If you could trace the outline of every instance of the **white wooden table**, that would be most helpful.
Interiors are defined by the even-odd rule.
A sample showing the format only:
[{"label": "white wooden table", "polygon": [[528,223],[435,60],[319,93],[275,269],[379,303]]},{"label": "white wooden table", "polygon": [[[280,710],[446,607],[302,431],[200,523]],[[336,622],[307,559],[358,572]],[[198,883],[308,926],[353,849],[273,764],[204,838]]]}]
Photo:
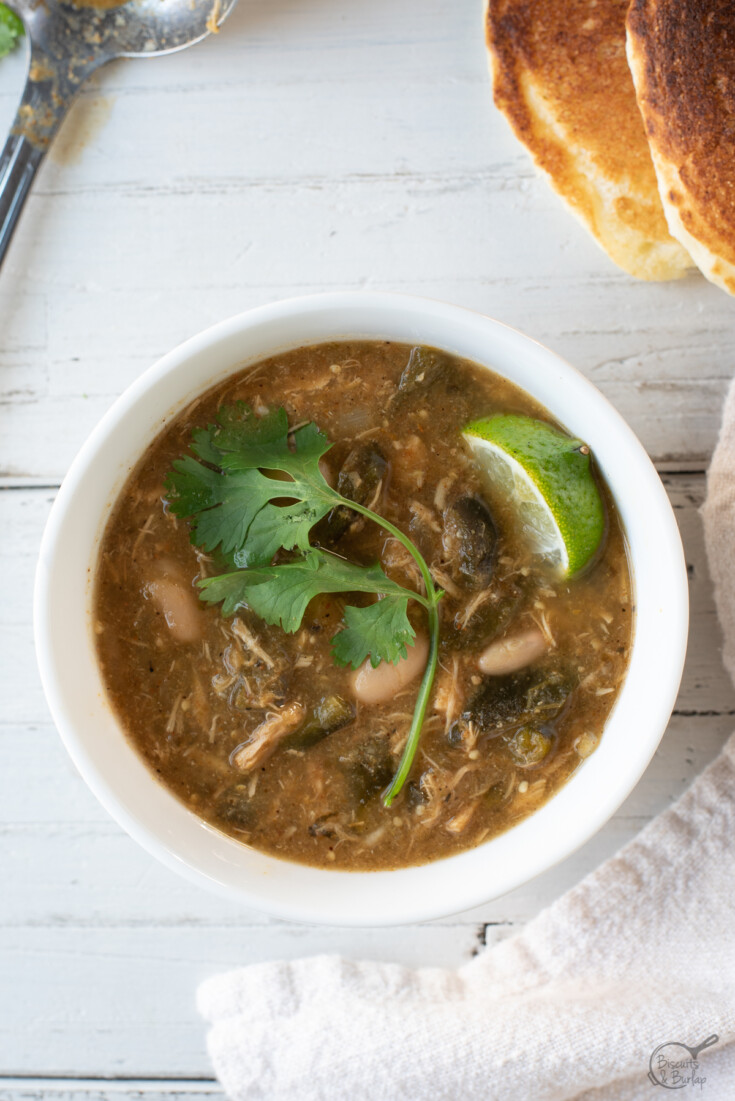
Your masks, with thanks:
[{"label": "white wooden table", "polygon": [[[196,1098],[216,1094],[193,1001],[196,982],[215,970],[259,960],[329,951],[420,964],[452,964],[513,931],[618,848],[679,794],[718,750],[731,728],[735,695],[720,665],[718,635],[698,513],[726,385],[735,367],[735,302],[697,276],[669,286],[638,284],[614,268],[539,179],[490,103],[478,0],[242,0],[219,37],[172,58],[119,64],[105,71],[79,102],[39,179],[0,279],[0,679],[0,1099]],[[465,304],[518,326],[554,348],[584,371],[628,419],[661,469],[681,524],[690,571],[693,612],[690,655],[677,709],[657,755],[634,793],[602,833],[561,866],[495,903],[450,920],[390,930],[315,929],[279,922],[202,893],[156,864],[110,820],[75,774],[52,726],[40,691],[31,632],[31,591],[37,545],[56,487],[83,438],[119,392],[165,350],[219,318],[280,297],[323,289],[360,287],[406,290]],[[23,75],[21,55],[0,61],[0,129],[10,122]]]}]

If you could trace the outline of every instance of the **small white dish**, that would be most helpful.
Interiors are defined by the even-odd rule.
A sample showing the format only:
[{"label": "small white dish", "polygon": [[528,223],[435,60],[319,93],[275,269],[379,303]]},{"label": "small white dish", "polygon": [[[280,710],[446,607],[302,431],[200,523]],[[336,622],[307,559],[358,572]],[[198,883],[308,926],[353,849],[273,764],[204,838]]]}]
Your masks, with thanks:
[{"label": "small white dish", "polygon": [[[280,302],[238,315],[185,342],[145,372],[113,405],[78,454],[57,496],[43,539],[37,573],[34,610],[37,653],[44,689],[56,724],[76,766],[98,799],[125,830],[163,863],[201,885],[286,919],[358,926],[395,924],[435,918],[470,908],[508,892],[562,860],[590,838],[609,819],[637,783],[660,742],[675,701],[684,661],[688,619],[687,575],[677,526],[663,486],[639,441],[604,397],[579,373],[540,344],[498,322],[456,306],[403,295],[359,292],[326,294]],[[156,780],[125,735],[106,698],[92,638],[91,596],[100,540],[114,502],[132,468],[161,429],[194,397],[242,366],[296,346],[343,338],[387,339],[433,345],[478,362],[509,378],[541,402],[571,433],[587,440],[612,492],[628,537],[636,601],[635,634],[628,674],[597,749],[547,805],[504,834],[466,852],[422,866],[388,872],[359,873],[317,869],[273,858],[225,836],[193,814]]]}]

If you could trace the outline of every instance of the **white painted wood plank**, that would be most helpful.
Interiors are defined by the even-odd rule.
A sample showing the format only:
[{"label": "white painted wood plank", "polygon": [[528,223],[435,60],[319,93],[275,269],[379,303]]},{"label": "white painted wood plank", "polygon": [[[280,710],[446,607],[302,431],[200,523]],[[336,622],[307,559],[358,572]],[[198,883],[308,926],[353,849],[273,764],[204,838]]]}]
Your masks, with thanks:
[{"label": "white painted wood plank", "polygon": [[0,1068],[8,1076],[30,1073],[87,1077],[208,1077],[212,1074],[204,1049],[204,1023],[197,1017],[194,1001],[196,984],[209,975],[232,966],[276,958],[287,959],[320,952],[339,953],[354,958],[378,958],[419,965],[429,961],[441,967],[469,957],[479,942],[479,928],[430,925],[385,931],[365,930],[345,931],[282,925],[278,927],[135,929],[32,929],[3,931],[0,960],[5,988],[15,994],[2,1005],[3,1027],[0,1031]]},{"label": "white painted wood plank", "polygon": [[[261,961],[335,952],[351,958],[390,960],[413,966],[457,966],[486,944],[490,946],[515,932],[513,917],[497,922],[491,914],[476,912],[476,922],[436,923],[385,930],[344,930],[284,924],[192,927],[181,926],[45,926],[4,929],[0,943],[0,966],[6,988],[17,993],[0,1008],[0,1066],[5,1074],[63,1074],[77,1076],[205,1076],[210,1073],[203,1045],[204,1029],[193,1004],[197,982],[216,972]],[[618,821],[592,844],[591,867],[625,841],[640,823],[629,826]],[[540,878],[526,890],[537,906],[545,900]],[[577,880],[567,869],[560,886],[565,887]]]},{"label": "white painted wood plank", "polygon": [[[522,328],[580,367],[623,414],[655,460],[704,461],[714,446],[725,392],[735,364],[728,302],[723,295],[693,279],[685,297],[705,299],[710,330],[705,339],[685,333],[684,315],[670,287],[639,289],[660,311],[655,326],[647,310],[630,332],[600,333],[595,318],[603,308],[627,313],[629,292],[614,275],[603,285],[582,272],[559,287],[571,305],[554,311],[553,272],[547,271],[535,289],[517,277],[493,277],[492,247],[479,249],[475,273],[466,278],[453,261],[451,240],[435,250],[445,278],[411,277],[409,265],[419,274],[435,268],[424,243],[431,238],[430,224],[406,214],[395,184],[389,210],[376,210],[364,184],[358,184],[360,211],[345,225],[335,216],[333,238],[301,227],[323,220],[332,194],[294,194],[282,205],[255,193],[250,203],[233,196],[179,202],[161,198],[160,217],[149,200],[130,199],[131,209],[111,196],[90,203],[81,228],[78,215],[26,222],[15,256],[26,250],[27,266],[34,271],[33,301],[13,292],[0,292],[0,322],[7,330],[7,350],[0,351],[0,474],[58,481],[88,434],[118,394],[165,351],[198,330],[249,307],[294,294],[341,288],[395,289],[458,302]],[[279,220],[284,238],[279,276],[268,287],[263,272],[263,228]],[[130,242],[117,270],[137,267],[141,285],[131,290],[127,276],[113,287],[117,262],[108,254],[110,225]],[[220,206],[227,206],[239,232],[221,230],[213,252],[207,240]],[[68,254],[83,227],[86,266],[70,284]],[[150,256],[142,254],[136,231],[142,217],[150,217]],[[314,275],[314,282],[291,282],[287,271],[297,251],[301,270]],[[434,195],[431,218],[450,219],[451,200]],[[368,242],[387,247],[379,261],[369,259]],[[396,220],[397,234],[378,223],[384,218]],[[587,320],[583,329],[570,323],[571,314]],[[467,201],[484,218],[484,203]],[[394,252],[397,236],[406,248]]]}]

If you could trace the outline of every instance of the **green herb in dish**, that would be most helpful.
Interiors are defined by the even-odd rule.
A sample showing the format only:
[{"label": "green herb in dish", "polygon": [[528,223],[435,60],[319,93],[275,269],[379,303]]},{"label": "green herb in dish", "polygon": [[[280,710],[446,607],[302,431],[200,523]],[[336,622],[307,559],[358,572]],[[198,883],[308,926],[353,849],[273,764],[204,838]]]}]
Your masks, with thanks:
[{"label": "green herb in dish", "polygon": [[4,4],[0,2],[0,58],[6,56],[17,45],[19,38],[24,35],[24,26],[20,18],[9,8]]},{"label": "green herb in dish", "polygon": [[[398,769],[382,799],[389,807],[405,782],[414,759],[437,668],[439,636],[438,603],[444,593],[435,586],[427,564],[412,539],[377,513],[328,486],[318,463],[332,445],[312,422],[290,431],[286,412],[282,407],[259,418],[243,403],[219,409],[218,422],[193,432],[192,454],[175,461],[166,481],[172,513],[191,522],[191,541],[207,552],[220,551],[237,569],[199,581],[200,597],[208,603],[222,603],[223,614],[230,615],[245,605],[266,621],[292,633],[299,629],[310,600],[324,593],[360,593],[378,596],[377,602],[362,606],[346,604],[343,615],[344,626],[331,640],[335,663],[355,669],[369,658],[374,668],[383,660],[394,664],[405,657],[416,636],[408,616],[408,602],[413,599],[426,610],[429,629],[429,654],[416,701],[412,724]],[[425,586],[425,595],[393,582],[378,564],[363,567],[309,543],[312,528],[333,509],[343,505],[381,526],[402,544],[415,560]]]}]

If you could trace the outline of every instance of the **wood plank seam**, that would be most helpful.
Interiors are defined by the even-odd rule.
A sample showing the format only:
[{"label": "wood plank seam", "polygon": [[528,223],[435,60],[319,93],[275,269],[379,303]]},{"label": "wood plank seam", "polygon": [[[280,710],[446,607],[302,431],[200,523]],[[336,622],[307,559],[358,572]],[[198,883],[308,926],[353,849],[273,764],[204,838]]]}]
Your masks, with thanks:
[{"label": "wood plank seam", "polygon": [[219,1081],[210,1077],[177,1077],[169,1075],[160,1077],[128,1077],[121,1075],[114,1078],[80,1078],[69,1076],[17,1075],[9,1077],[0,1076],[0,1101],[13,1096],[25,1098],[41,1095],[59,1094],[67,1099],[70,1094],[123,1095],[170,1094],[175,1097],[221,1096],[222,1090]]}]

